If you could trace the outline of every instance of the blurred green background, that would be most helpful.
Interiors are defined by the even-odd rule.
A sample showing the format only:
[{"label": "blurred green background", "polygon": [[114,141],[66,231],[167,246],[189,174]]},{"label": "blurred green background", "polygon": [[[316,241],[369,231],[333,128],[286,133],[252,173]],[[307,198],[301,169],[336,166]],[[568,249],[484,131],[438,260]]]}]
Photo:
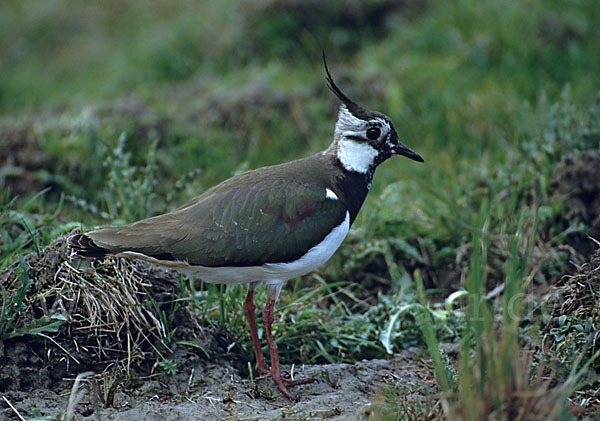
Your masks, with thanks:
[{"label": "blurred green background", "polygon": [[[425,165],[399,158],[388,161],[378,169],[370,196],[341,251],[315,276],[327,282],[349,282],[358,301],[334,321],[313,314],[317,330],[350,320],[339,329],[354,333],[365,327],[362,339],[371,353],[382,353],[380,325],[366,326],[375,319],[384,322],[398,303],[414,302],[413,272],[420,269],[427,286],[443,297],[462,286],[470,264],[472,230],[479,230],[490,244],[484,277],[491,288],[503,282],[513,233],[525,229],[534,236],[534,284],[550,283],[569,270],[568,260],[583,261],[587,249],[575,247],[589,230],[584,219],[564,218],[563,202],[553,194],[552,171],[563,156],[599,145],[598,93],[600,89],[600,8],[596,0],[367,1],[263,0],[205,2],[160,0],[86,2],[71,0],[26,1],[4,0],[0,8],[0,210],[2,229],[0,264],[9,265],[18,253],[36,250],[72,227],[128,222],[174,208],[236,172],[306,156],[325,148],[332,138],[338,103],[325,86],[321,54],[324,49],[337,84],[356,102],[391,116],[402,141],[425,157]],[[327,359],[360,357],[364,349],[337,343],[335,353],[316,348],[306,354]],[[419,330],[401,327],[391,336],[395,349],[421,343]],[[299,297],[290,292],[290,303]]]}]

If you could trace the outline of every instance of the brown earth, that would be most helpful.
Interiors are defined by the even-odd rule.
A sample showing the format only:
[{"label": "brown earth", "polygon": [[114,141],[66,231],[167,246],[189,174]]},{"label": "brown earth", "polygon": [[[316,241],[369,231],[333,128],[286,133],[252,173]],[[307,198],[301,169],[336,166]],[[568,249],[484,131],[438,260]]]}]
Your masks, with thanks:
[{"label": "brown earth", "polygon": [[[405,392],[406,411],[410,411],[409,402],[423,408],[424,415],[431,411],[440,411],[429,394],[434,382],[428,361],[423,359],[417,351],[406,351],[387,360],[362,361],[354,364],[334,364],[301,366],[294,369],[295,376],[316,378],[316,382],[294,388],[298,401],[293,403],[281,396],[270,379],[262,378],[252,380],[245,376],[227,360],[199,361],[173,376],[152,376],[134,379],[136,386],[117,391],[113,406],[102,409],[94,388],[83,384],[81,400],[75,407],[75,419],[104,420],[263,420],[269,419],[302,420],[368,420],[380,411],[387,388]],[[14,390],[3,391],[2,395],[25,417],[31,416],[35,408],[43,415],[58,415],[59,410],[68,408],[70,388],[49,388],[41,387],[26,392]],[[14,411],[4,403],[5,409],[0,410],[1,419],[18,419]]]},{"label": "brown earth", "polygon": [[600,239],[600,149],[594,149],[566,156],[555,166],[551,180],[550,189],[556,201],[562,201],[563,209],[561,217],[570,222],[581,221],[588,227],[587,235],[571,235],[567,240],[570,245],[583,256],[590,256],[595,249],[594,244],[587,239],[588,235],[596,239]]}]

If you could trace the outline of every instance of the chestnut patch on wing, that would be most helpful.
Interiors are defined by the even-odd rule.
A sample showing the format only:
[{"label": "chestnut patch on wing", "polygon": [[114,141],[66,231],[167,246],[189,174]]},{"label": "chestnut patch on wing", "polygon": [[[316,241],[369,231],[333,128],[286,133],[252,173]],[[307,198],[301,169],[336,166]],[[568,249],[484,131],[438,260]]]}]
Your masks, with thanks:
[{"label": "chestnut patch on wing", "polygon": [[301,221],[313,214],[316,208],[316,204],[313,202],[306,202],[301,205],[297,207],[291,212],[284,210],[283,214],[283,218],[285,223],[290,231],[294,231],[297,227]]}]

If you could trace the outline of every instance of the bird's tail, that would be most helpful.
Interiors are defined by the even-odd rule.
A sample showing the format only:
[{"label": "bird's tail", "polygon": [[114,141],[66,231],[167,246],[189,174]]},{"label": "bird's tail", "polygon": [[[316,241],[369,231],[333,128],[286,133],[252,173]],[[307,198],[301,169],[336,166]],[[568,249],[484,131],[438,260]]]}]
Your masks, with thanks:
[{"label": "bird's tail", "polygon": [[98,258],[103,257],[114,253],[109,250],[101,247],[95,244],[91,238],[85,234],[75,234],[68,238],[67,242],[69,247],[79,256],[94,258]]}]

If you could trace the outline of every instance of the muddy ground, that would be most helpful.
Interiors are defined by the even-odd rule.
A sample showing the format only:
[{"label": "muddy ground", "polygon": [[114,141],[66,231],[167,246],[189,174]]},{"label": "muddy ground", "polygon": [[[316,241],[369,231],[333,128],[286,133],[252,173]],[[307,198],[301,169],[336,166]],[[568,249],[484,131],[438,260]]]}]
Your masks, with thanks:
[{"label": "muddy ground", "polygon": [[[385,393],[392,388],[412,390],[411,394],[405,396],[406,402],[413,401],[427,412],[436,410],[434,401],[422,395],[433,388],[433,379],[428,362],[422,358],[419,352],[410,350],[384,360],[361,361],[355,364],[336,364],[301,366],[295,367],[294,374],[297,378],[310,377],[317,379],[314,383],[293,388],[299,401],[293,403],[280,395],[270,379],[262,378],[251,380],[227,361],[201,361],[187,371],[168,378],[161,376],[135,381],[140,384],[133,390],[117,391],[114,406],[104,409],[94,396],[95,389],[84,385],[80,403],[75,406],[75,419],[90,420],[238,420],[366,420],[381,412]],[[31,417],[35,408],[43,415],[58,415],[60,409],[67,410],[70,391],[67,387],[60,389],[36,389],[29,392],[5,391],[2,395],[26,418]],[[15,410],[6,407],[0,413],[1,419],[19,419]]]}]

